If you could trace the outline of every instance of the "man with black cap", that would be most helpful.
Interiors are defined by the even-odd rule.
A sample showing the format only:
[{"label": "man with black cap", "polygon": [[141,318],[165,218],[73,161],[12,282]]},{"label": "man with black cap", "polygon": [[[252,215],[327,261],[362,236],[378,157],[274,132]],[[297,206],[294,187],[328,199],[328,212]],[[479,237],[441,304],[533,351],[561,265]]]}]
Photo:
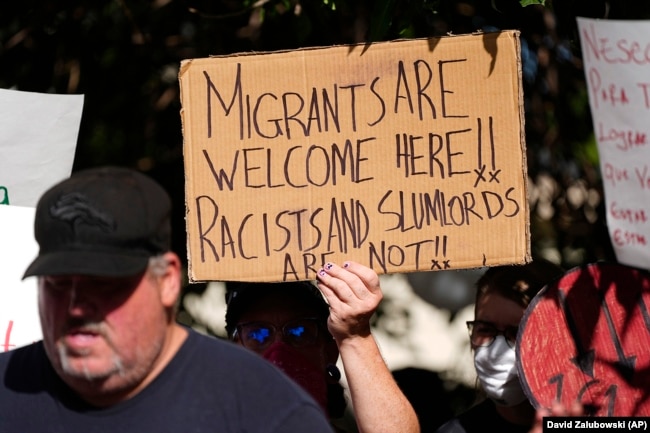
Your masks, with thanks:
[{"label": "man with black cap", "polygon": [[54,186],[41,197],[36,209],[35,236],[40,248],[39,255],[26,270],[24,277],[38,276],[38,303],[43,337],[42,341],[0,355],[0,432],[215,432],[331,432],[328,422],[315,402],[270,364],[243,349],[217,339],[201,335],[175,322],[176,305],[181,289],[181,265],[178,256],[171,251],[170,198],[159,185],[139,172],[124,168],[105,167],[82,171]]}]

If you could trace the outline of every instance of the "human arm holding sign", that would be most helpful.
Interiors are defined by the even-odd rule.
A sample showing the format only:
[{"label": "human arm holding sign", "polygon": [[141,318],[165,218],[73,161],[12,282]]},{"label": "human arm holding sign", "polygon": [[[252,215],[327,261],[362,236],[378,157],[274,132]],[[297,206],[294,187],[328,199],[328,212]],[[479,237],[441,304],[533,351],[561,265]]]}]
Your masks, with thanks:
[{"label": "human arm holding sign", "polygon": [[342,267],[329,262],[318,272],[317,283],[319,288],[329,303],[330,309],[328,328],[337,344],[346,374],[358,427],[360,432],[419,432],[419,424],[415,411],[397,385],[381,354],[370,328],[370,319],[383,297],[378,276],[372,269],[348,260]]}]

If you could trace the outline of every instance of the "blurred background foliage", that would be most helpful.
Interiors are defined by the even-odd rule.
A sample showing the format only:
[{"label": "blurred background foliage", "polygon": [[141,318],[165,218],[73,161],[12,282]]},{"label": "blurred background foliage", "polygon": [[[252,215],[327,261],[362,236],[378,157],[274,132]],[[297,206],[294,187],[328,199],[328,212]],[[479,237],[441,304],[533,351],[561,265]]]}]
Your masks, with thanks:
[{"label": "blurred background foliage", "polygon": [[[141,1],[115,0],[26,0],[0,3],[0,87],[25,91],[85,94],[85,103],[73,170],[109,163],[134,167],[153,176],[167,188],[176,202],[174,250],[185,256],[183,159],[178,77],[180,60],[247,51],[261,51],[455,34],[518,28],[521,32],[533,252],[569,267],[601,259],[614,259],[606,227],[599,166],[581,62],[575,22],[576,16],[618,19],[640,19],[650,17],[650,2],[589,0],[429,0],[163,0]],[[200,291],[202,286],[192,287],[187,290]],[[38,129],[38,118],[32,126]]]}]

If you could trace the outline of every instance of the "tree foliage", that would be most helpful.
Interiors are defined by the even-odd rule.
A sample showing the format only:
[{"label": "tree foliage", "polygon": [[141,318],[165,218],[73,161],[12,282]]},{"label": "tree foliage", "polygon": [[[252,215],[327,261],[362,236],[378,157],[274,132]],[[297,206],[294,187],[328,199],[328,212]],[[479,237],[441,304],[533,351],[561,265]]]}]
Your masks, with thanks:
[{"label": "tree foliage", "polygon": [[[148,2],[121,0],[26,0],[19,2],[2,2],[0,9],[0,87],[27,91],[85,94],[85,103],[74,169],[106,164],[128,165],[149,173],[160,181],[175,198],[175,226],[184,227],[184,185],[178,80],[178,66],[183,59],[247,51],[260,51],[455,34],[515,28],[521,30],[529,172],[531,181],[531,226],[534,252],[553,256],[567,266],[613,257],[606,230],[598,162],[575,30],[575,17],[646,18],[650,9],[646,2],[590,0],[539,1],[529,0],[243,0],[156,0]],[[183,255],[185,249],[185,233],[177,228],[174,248]]]}]

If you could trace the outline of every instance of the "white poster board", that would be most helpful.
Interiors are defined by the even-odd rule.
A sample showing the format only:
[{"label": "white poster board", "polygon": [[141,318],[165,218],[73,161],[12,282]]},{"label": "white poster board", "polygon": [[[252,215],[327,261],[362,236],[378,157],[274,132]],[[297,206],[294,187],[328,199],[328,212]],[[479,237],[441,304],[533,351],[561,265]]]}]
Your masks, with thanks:
[{"label": "white poster board", "polygon": [[72,169],[82,111],[84,95],[72,95],[47,94],[0,89],[0,204],[5,204],[34,207],[42,193],[55,183],[69,176]]},{"label": "white poster board", "polygon": [[40,196],[55,183],[70,176],[74,159],[84,99],[83,95],[63,95],[26,92],[0,89],[0,280],[0,353],[40,340],[41,334],[36,295],[36,278],[21,279],[24,271],[38,253],[38,246],[34,238],[33,227],[35,207]]},{"label": "white poster board", "polygon": [[650,140],[650,21],[621,21],[578,18],[578,22],[584,67],[595,134],[598,146],[607,208],[607,221],[610,235],[618,261],[624,264],[646,269],[650,267]]},{"label": "white poster board", "polygon": [[36,288],[37,278],[28,278],[23,281],[21,279],[26,268],[36,256],[38,252],[38,247],[33,235],[33,225],[35,209],[30,207],[8,206],[0,206],[0,263],[2,263],[2,284],[0,284],[0,353],[9,350],[34,342],[41,339],[41,333],[37,307]]}]

